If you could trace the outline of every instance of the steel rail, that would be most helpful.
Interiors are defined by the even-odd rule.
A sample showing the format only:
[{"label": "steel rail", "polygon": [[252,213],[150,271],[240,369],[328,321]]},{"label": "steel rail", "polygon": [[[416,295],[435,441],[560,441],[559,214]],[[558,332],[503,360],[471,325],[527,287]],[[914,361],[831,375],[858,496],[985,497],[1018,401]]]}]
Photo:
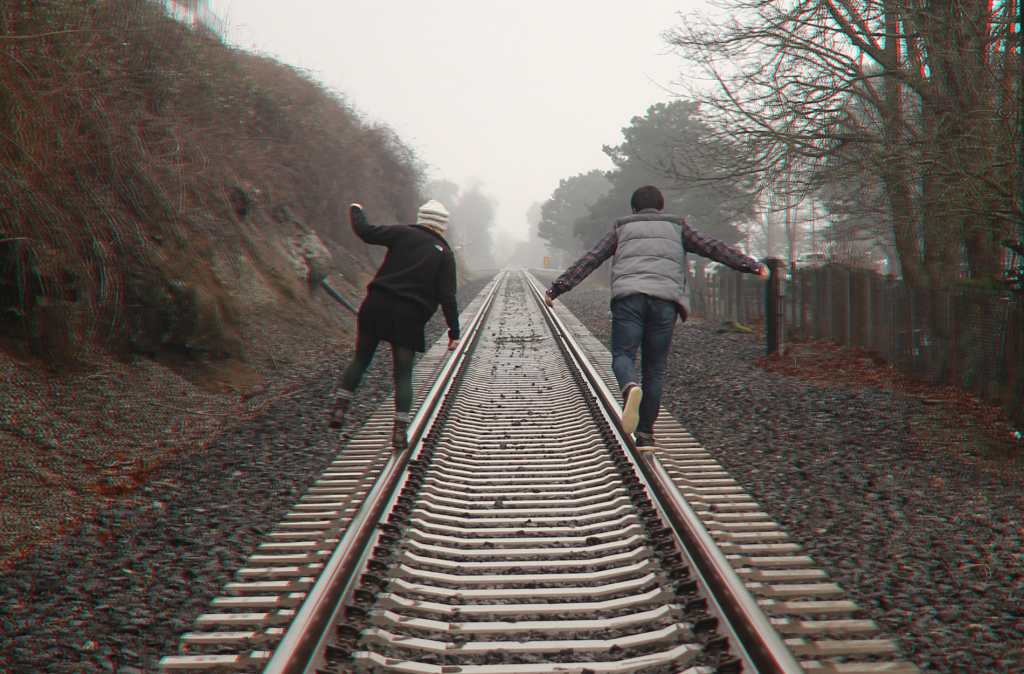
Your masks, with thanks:
[{"label": "steel rail", "polygon": [[653,494],[712,597],[719,607],[752,664],[759,674],[803,674],[803,669],[735,571],[686,499],[653,453],[640,453],[621,425],[621,407],[568,329],[554,310],[549,308],[543,300],[543,291],[529,276],[528,285],[554,332],[581,371],[601,405],[612,428]]},{"label": "steel rail", "polygon": [[361,566],[361,559],[376,531],[377,524],[408,466],[410,459],[425,435],[451,382],[469,354],[499,287],[503,285],[507,273],[502,272],[495,281],[490,292],[471,322],[457,348],[449,358],[411,422],[408,448],[391,456],[345,533],[272,655],[262,670],[262,674],[305,674],[313,668],[324,641]]}]

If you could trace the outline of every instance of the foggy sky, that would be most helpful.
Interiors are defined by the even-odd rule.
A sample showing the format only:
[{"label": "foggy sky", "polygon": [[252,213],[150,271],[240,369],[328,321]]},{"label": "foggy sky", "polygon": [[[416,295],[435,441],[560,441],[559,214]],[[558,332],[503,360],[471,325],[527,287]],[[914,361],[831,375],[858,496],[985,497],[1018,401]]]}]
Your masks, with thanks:
[{"label": "foggy sky", "polygon": [[445,178],[463,186],[475,179],[498,201],[497,227],[526,237],[525,213],[532,202],[546,200],[561,179],[596,168],[613,168],[600,148],[622,142],[621,129],[654,103],[671,99],[665,88],[680,77],[681,60],[668,53],[660,33],[682,23],[681,16],[704,6],[700,0],[645,0],[631,4],[622,0],[519,0],[513,3],[472,0],[397,1],[393,0],[211,0],[211,8],[230,22],[229,41],[317,72],[324,83],[344,92],[349,102],[367,118],[386,122],[431,167],[430,178]]}]

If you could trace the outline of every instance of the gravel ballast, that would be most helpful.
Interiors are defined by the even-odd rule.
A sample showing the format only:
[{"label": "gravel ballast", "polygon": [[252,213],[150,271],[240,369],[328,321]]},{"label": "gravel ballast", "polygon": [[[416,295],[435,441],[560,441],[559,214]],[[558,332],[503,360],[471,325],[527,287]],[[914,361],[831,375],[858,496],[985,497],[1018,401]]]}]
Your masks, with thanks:
[{"label": "gravel ballast", "polygon": [[[748,335],[717,335],[713,326],[696,317],[677,325],[666,375],[663,404],[765,508],[863,610],[857,616],[877,620],[886,636],[898,639],[904,656],[926,671],[970,674],[1024,671],[1024,520],[1020,482],[1001,478],[979,461],[941,449],[914,430],[925,409],[918,399],[869,388],[824,386],[763,371],[751,363],[763,353],[763,344]],[[559,298],[607,347],[611,344],[607,289],[588,283]]]},{"label": "gravel ballast", "polygon": [[[62,539],[40,549],[0,576],[0,674],[31,674],[65,672],[151,672],[159,658],[176,651],[180,634],[191,630],[193,622],[304,491],[342,448],[337,432],[325,428],[330,398],[351,351],[338,354],[330,365],[312,378],[309,385],[270,407],[267,412],[224,433],[200,451],[157,470],[145,486],[121,498]],[[390,353],[386,345],[380,348],[357,393],[356,407],[351,410],[346,440],[393,390]],[[484,273],[458,291],[460,307],[466,307],[492,277]],[[427,329],[428,345],[447,332],[439,311]]]}]

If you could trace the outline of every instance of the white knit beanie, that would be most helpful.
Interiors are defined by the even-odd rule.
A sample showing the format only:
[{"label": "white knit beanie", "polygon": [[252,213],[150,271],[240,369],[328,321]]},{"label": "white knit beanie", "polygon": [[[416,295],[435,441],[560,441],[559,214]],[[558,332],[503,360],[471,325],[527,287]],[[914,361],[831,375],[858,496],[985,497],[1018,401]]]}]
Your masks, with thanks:
[{"label": "white knit beanie", "polygon": [[446,232],[450,215],[447,209],[437,200],[430,200],[419,208],[417,220],[417,224],[427,226],[435,229],[442,233]]}]

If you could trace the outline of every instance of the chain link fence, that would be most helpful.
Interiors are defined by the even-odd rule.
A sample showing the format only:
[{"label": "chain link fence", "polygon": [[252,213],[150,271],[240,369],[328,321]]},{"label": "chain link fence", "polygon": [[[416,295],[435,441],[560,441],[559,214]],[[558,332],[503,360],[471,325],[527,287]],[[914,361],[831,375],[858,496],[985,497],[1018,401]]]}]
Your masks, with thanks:
[{"label": "chain link fence", "polygon": [[[782,298],[783,339],[830,339],[852,348],[862,348],[916,378],[930,382],[949,384],[976,394],[988,404],[1002,407],[1017,425],[1024,425],[1024,302],[1009,293],[977,289],[938,289],[913,287],[903,282],[868,271],[829,265],[817,268],[791,270]],[[765,284],[753,277],[728,270],[720,270],[708,279],[700,273],[690,276],[692,312],[714,323],[731,319],[743,324],[765,317]]]}]

